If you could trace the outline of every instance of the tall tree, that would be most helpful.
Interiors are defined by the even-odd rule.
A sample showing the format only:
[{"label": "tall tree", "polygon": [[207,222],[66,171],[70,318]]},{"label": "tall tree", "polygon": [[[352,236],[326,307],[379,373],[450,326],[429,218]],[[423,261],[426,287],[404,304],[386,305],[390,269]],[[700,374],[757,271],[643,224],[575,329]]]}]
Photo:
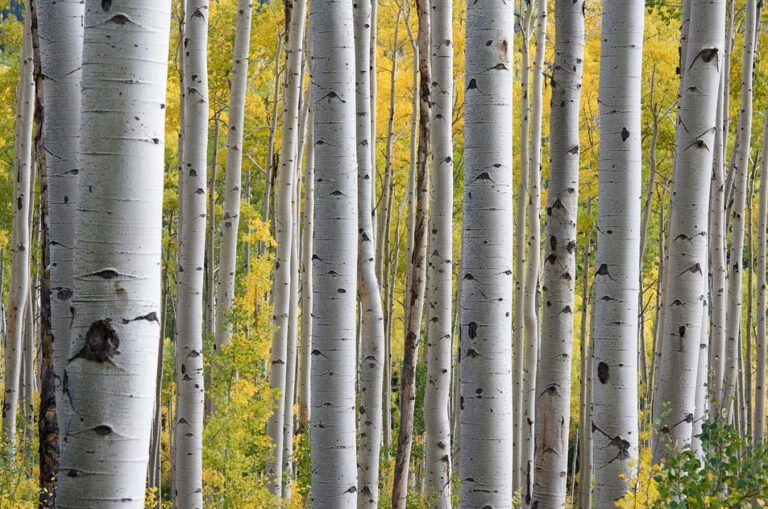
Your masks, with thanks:
[{"label": "tall tree", "polygon": [[425,388],[424,420],[425,424],[426,492],[438,509],[449,509],[451,505],[451,469],[450,390],[452,375],[452,344],[453,210],[453,152],[452,129],[453,95],[453,59],[452,2],[448,0],[432,0],[431,19],[432,28],[431,47],[431,60],[433,75],[431,86],[432,104],[431,130],[432,170],[432,184],[430,196],[429,258],[428,271],[429,290],[427,313],[427,382]]},{"label": "tall tree", "polygon": [[28,298],[30,275],[29,250],[30,244],[30,232],[29,215],[31,198],[30,193],[30,182],[32,174],[32,149],[33,119],[35,98],[34,61],[31,33],[31,17],[28,10],[24,22],[19,80],[16,91],[16,117],[13,174],[13,195],[11,245],[11,279],[8,299],[10,311],[4,354],[4,396],[2,414],[3,440],[7,447],[6,452],[12,457],[15,452],[16,438],[16,424],[21,382],[24,318]]},{"label": "tall tree", "polygon": [[187,0],[185,12],[184,61],[184,122],[182,129],[183,154],[180,189],[182,195],[179,228],[179,265],[177,281],[176,372],[177,404],[174,458],[175,466],[175,501],[180,507],[203,508],[202,477],[204,395],[203,360],[203,298],[205,247],[207,223],[206,201],[209,103],[208,96],[208,34],[209,0]]},{"label": "tall tree", "polygon": [[535,470],[537,474],[533,484],[533,504],[549,507],[565,507],[570,413],[571,375],[576,260],[579,171],[579,119],[585,38],[583,1],[558,0],[555,5],[555,57],[553,74],[550,125],[550,166],[542,289],[542,336],[539,366],[536,383],[536,447]]},{"label": "tall tree", "polygon": [[238,0],[230,87],[224,199],[221,232],[221,244],[219,256],[219,277],[216,296],[216,306],[214,350],[218,351],[222,345],[229,342],[231,329],[229,319],[234,296],[238,229],[240,216],[243,128],[248,72],[252,9],[252,0]]},{"label": "tall tree", "polygon": [[418,99],[418,142],[415,171],[411,173],[413,198],[413,229],[408,228],[412,234],[412,248],[409,253],[410,261],[407,270],[407,290],[405,296],[405,321],[403,362],[400,374],[400,417],[392,499],[394,509],[406,508],[408,474],[413,439],[414,413],[416,394],[416,365],[421,336],[421,325],[426,285],[429,189],[429,166],[432,73],[431,56],[431,17],[430,0],[417,0],[416,4],[418,19],[417,53],[418,59],[418,93],[413,92]]},{"label": "tall tree", "polygon": [[753,435],[753,443],[758,444],[762,443],[765,437],[766,362],[766,235],[768,227],[768,110],[766,110],[760,176],[758,219],[758,232],[757,241],[758,245],[757,264],[757,329],[756,340],[757,354]]},{"label": "tall tree", "polygon": [[513,206],[512,187],[512,130],[514,4],[500,0],[491,0],[486,2],[467,2],[464,151],[465,161],[462,242],[460,350],[461,406],[460,413],[461,453],[460,457],[461,503],[463,507],[481,507],[510,508],[512,504],[512,438],[509,433],[512,426],[511,333],[512,287],[512,240],[510,219]]},{"label": "tall tree", "polygon": [[376,273],[375,257],[376,253],[374,224],[371,212],[373,208],[372,185],[375,175],[372,163],[372,128],[371,117],[373,110],[371,80],[376,78],[371,72],[371,0],[361,0],[354,4],[356,103],[356,136],[358,179],[358,230],[359,246],[358,256],[359,288],[361,305],[360,380],[360,400],[358,414],[358,508],[379,506],[379,460],[381,444],[383,375],[385,346],[383,310],[379,283]]},{"label": "tall tree", "polygon": [[[306,0],[291,2],[292,8],[286,8],[286,66],[283,97],[283,123],[280,160],[276,184],[278,191],[275,222],[277,244],[273,285],[273,312],[274,332],[271,355],[270,386],[280,392],[275,409],[267,425],[268,433],[274,445],[272,456],[267,465],[267,470],[272,479],[269,490],[276,495],[280,495],[282,482],[283,446],[283,429],[285,408],[293,403],[286,400],[286,373],[288,349],[289,320],[291,300],[299,297],[291,293],[291,255],[294,236],[293,212],[295,196],[295,176],[298,157],[299,105],[302,85],[301,76],[306,8]],[[237,229],[233,232],[236,238]]]},{"label": "tall tree", "polygon": [[85,84],[82,95],[78,207],[75,214],[74,281],[72,339],[64,376],[64,391],[77,417],[64,424],[61,463],[57,501],[61,507],[118,505],[139,508],[143,507],[155,388],[160,309],[162,210],[166,84],[171,2],[154,0],[87,0],[85,10],[82,79]]},{"label": "tall tree", "polygon": [[356,367],[356,320],[358,213],[355,112],[356,108],[355,95],[353,6],[351,0],[330,0],[311,4],[310,21],[312,36],[313,60],[311,79],[314,123],[315,199],[315,223],[313,269],[311,400],[312,507],[355,508],[357,485],[355,397]]},{"label": "tall tree", "polygon": [[593,375],[594,379],[592,423],[595,483],[594,498],[597,507],[607,507],[623,495],[637,468],[638,447],[637,390],[637,341],[640,216],[641,170],[641,71],[643,42],[644,4],[643,0],[631,0],[620,3],[603,1],[599,92],[600,118],[599,204],[596,255],[594,344]]}]

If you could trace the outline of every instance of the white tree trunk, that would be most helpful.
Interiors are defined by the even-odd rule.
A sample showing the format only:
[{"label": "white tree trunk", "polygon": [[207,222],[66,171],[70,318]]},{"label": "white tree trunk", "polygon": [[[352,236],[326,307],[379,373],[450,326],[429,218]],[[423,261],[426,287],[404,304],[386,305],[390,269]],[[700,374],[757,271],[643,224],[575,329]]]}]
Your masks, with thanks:
[{"label": "white tree trunk", "polygon": [[708,417],[708,412],[709,392],[708,394],[709,354],[708,349],[709,341],[708,320],[709,316],[707,310],[705,300],[700,329],[699,350],[698,350],[696,386],[695,389],[695,401],[691,437],[691,449],[701,455],[703,454],[701,438],[702,426],[705,421]]},{"label": "white tree trunk", "polygon": [[545,235],[542,292],[542,336],[539,368],[537,372],[535,413],[539,426],[535,429],[536,443],[535,470],[537,474],[533,484],[533,504],[554,508],[565,508],[568,461],[568,441],[570,422],[571,372],[573,340],[574,297],[575,293],[579,165],[579,130],[581,90],[585,37],[584,26],[583,1],[558,0],[555,5],[556,36],[550,123],[550,168],[547,204],[547,230]]},{"label": "white tree trunk", "polygon": [[[301,284],[301,348],[298,389],[299,417],[299,429],[303,429],[309,424],[311,403],[310,388],[310,372],[312,344],[312,322],[311,317],[313,301],[313,290],[312,286],[313,274],[312,267],[314,220],[314,147],[313,113],[311,105],[307,117],[306,152],[304,164],[304,208],[303,223],[301,235],[301,263],[302,267]],[[311,93],[307,93],[306,100],[311,103]],[[308,60],[308,71],[311,72],[311,68]]]},{"label": "white tree trunk", "polygon": [[460,494],[462,507],[492,507],[499,509],[512,507],[512,438],[509,432],[512,426],[511,334],[512,288],[512,232],[510,219],[513,207],[512,131],[514,7],[511,2],[492,0],[484,2],[467,2],[466,52],[464,213],[462,233],[461,306],[461,416]]},{"label": "white tree trunk", "polygon": [[725,388],[722,403],[723,408],[729,409],[728,416],[733,414],[731,400],[736,393],[738,369],[738,348],[741,324],[742,302],[742,261],[743,255],[748,175],[748,167],[750,152],[752,113],[752,76],[755,50],[756,10],[756,0],[747,0],[745,13],[744,44],[742,57],[741,90],[741,102],[737,136],[733,155],[734,179],[733,204],[731,210],[731,221],[732,241],[729,255],[727,311]]},{"label": "white tree trunk", "polygon": [[208,96],[207,42],[209,14],[208,0],[187,0],[185,12],[184,58],[185,90],[183,107],[185,111],[182,138],[184,144],[180,188],[182,196],[179,225],[180,235],[177,299],[176,373],[177,405],[174,460],[175,464],[175,501],[178,506],[203,509],[202,472],[204,396],[203,349],[203,300],[205,241],[207,225],[206,198],[209,101]]},{"label": "white tree trunk", "polygon": [[70,353],[64,374],[64,391],[77,418],[68,423],[63,435],[57,505],[61,507],[143,507],[155,390],[161,301],[161,252],[166,80],[171,1],[117,0],[110,2],[86,1],[82,78],[84,82],[81,113],[79,193],[75,222],[73,322]]},{"label": "white tree trunk", "polygon": [[523,374],[522,413],[522,422],[521,461],[522,499],[523,507],[529,507],[532,500],[535,472],[534,468],[536,382],[539,352],[540,335],[539,320],[539,301],[541,254],[541,233],[540,222],[541,200],[541,132],[543,108],[543,77],[546,40],[547,8],[547,0],[538,0],[536,15],[536,51],[532,76],[531,99],[531,125],[528,167],[528,194],[527,221],[528,234],[527,251],[527,263],[524,298],[524,328],[525,348]]},{"label": "white tree trunk", "polygon": [[688,34],[687,47],[676,134],[676,162],[668,227],[668,261],[664,303],[666,310],[663,323],[658,383],[654,400],[654,419],[660,423],[654,430],[654,457],[656,461],[663,458],[669,444],[678,447],[691,442],[693,417],[697,415],[696,404],[697,368],[699,363],[701,338],[707,335],[701,331],[702,315],[706,310],[708,287],[708,201],[710,194],[710,179],[701,173],[701,168],[711,168],[713,163],[720,71],[719,55],[722,50],[725,1],[691,0],[692,17]]},{"label": "white tree trunk", "polygon": [[619,3],[603,1],[601,58],[599,91],[600,119],[599,205],[596,256],[594,346],[592,435],[594,444],[595,502],[597,508],[608,507],[623,495],[637,469],[638,446],[637,383],[637,342],[639,257],[641,173],[641,73],[644,17],[644,1],[629,0]]},{"label": "white tree trunk", "polygon": [[9,293],[9,316],[4,355],[4,399],[2,413],[3,438],[10,458],[13,458],[16,442],[16,422],[21,384],[24,318],[28,298],[30,274],[29,261],[30,240],[29,215],[31,197],[29,192],[32,169],[32,140],[35,94],[33,49],[29,22],[31,18],[28,14],[25,18],[19,79],[17,90],[13,177],[12,228],[10,244],[11,252],[11,279]]},{"label": "white tree trunk", "polygon": [[756,342],[757,356],[755,394],[753,436],[753,444],[760,444],[764,441],[765,425],[766,369],[766,233],[768,226],[768,111],[767,109],[764,129],[760,181],[758,219],[758,231],[757,242],[758,246],[757,261],[757,327]]},{"label": "white tree trunk", "polygon": [[219,260],[219,279],[217,288],[214,351],[218,351],[222,345],[229,342],[231,330],[229,319],[234,297],[238,230],[240,215],[243,128],[249,57],[249,48],[251,28],[252,0],[238,0],[229,103],[225,185]]},{"label": "white tree trunk", "polygon": [[453,61],[452,4],[451,0],[432,0],[431,16],[432,20],[431,54],[433,74],[431,90],[433,110],[431,124],[432,174],[430,230],[428,262],[427,351],[427,379],[424,398],[426,493],[436,509],[451,509],[451,440],[449,411],[452,361],[452,350],[453,204],[453,153],[452,130],[453,95]]},{"label": "white tree trunk", "polygon": [[280,160],[276,184],[278,189],[275,222],[277,244],[273,285],[273,315],[274,331],[271,354],[270,387],[281,392],[274,411],[268,422],[267,431],[274,445],[272,457],[267,463],[267,473],[271,477],[270,491],[277,496],[281,493],[282,478],[284,421],[285,407],[291,403],[286,400],[286,391],[289,321],[291,297],[291,253],[294,234],[293,207],[295,197],[294,180],[298,157],[297,150],[298,140],[299,106],[302,84],[300,79],[303,56],[303,40],[306,12],[306,0],[296,0],[289,11],[291,16],[287,27],[286,64],[283,99],[283,121]]},{"label": "white tree trunk", "polygon": [[373,112],[371,80],[375,80],[375,74],[371,74],[371,17],[372,1],[363,0],[354,4],[355,53],[356,57],[356,130],[358,181],[358,226],[359,230],[358,277],[361,306],[360,385],[360,404],[358,412],[358,508],[368,507],[375,508],[379,503],[379,458],[381,445],[383,376],[385,343],[383,310],[379,283],[376,276],[375,253],[375,230],[371,213],[374,205],[372,180],[376,177],[372,165],[372,125],[371,116]]},{"label": "white tree trunk", "polygon": [[47,178],[48,205],[47,230],[50,259],[49,269],[51,300],[51,333],[53,342],[56,401],[59,424],[68,401],[62,397],[62,371],[69,352],[70,322],[71,315],[69,309],[73,291],[72,252],[74,241],[74,207],[77,195],[77,149],[80,120],[80,71],[82,59],[82,46],[84,3],[80,0],[37,0],[36,4],[39,36],[40,66],[44,81],[43,105],[45,113],[42,131]]},{"label": "white tree trunk", "polygon": [[350,0],[331,0],[322,3],[315,2],[311,4],[310,22],[312,29],[313,64],[311,77],[312,89],[312,109],[314,113],[315,199],[315,227],[313,261],[312,356],[311,380],[312,507],[355,508],[357,497],[355,390],[356,372],[356,319],[358,216],[355,111],[353,6]]}]

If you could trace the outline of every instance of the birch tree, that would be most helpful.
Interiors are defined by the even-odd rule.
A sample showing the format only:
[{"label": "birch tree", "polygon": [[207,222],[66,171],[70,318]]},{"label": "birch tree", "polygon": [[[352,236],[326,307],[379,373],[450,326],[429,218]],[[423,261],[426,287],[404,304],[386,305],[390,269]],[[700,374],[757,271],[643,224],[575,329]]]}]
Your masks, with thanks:
[{"label": "birch tree", "polygon": [[371,117],[373,110],[371,80],[376,78],[371,71],[371,0],[363,0],[354,4],[356,103],[356,146],[358,185],[358,275],[361,306],[360,381],[360,406],[358,412],[358,508],[379,506],[379,460],[381,444],[384,350],[384,320],[379,283],[376,273],[375,257],[376,253],[374,225],[371,212],[373,208],[372,185],[375,175],[372,165],[372,126]]},{"label": "birch tree", "polygon": [[356,369],[356,315],[358,222],[354,66],[355,59],[354,46],[353,6],[350,0],[330,0],[324,3],[312,2],[310,15],[313,55],[311,82],[312,111],[314,116],[315,222],[313,265],[312,353],[311,383],[311,437],[312,507],[352,508],[356,506],[357,497],[355,393]]},{"label": "birch tree", "polygon": [[[293,211],[295,195],[294,184],[298,153],[299,100],[301,95],[301,68],[306,10],[306,0],[299,0],[292,3],[293,8],[289,10],[290,18],[287,22],[286,67],[283,100],[283,122],[280,161],[276,185],[278,190],[275,223],[277,245],[273,286],[273,314],[274,332],[271,355],[270,388],[280,390],[275,409],[267,425],[268,433],[274,445],[273,454],[267,465],[267,472],[273,478],[269,490],[276,495],[280,494],[282,482],[284,419],[286,406],[293,404],[286,397],[286,368],[288,361],[289,308],[292,297],[291,286],[291,255],[294,233]],[[236,240],[237,230],[233,232]]]},{"label": "birch tree", "polygon": [[758,245],[757,264],[757,332],[756,339],[757,355],[753,436],[753,443],[760,444],[764,441],[765,425],[766,370],[766,235],[768,228],[768,114],[767,111],[764,130],[760,179],[758,216],[758,232],[757,241]]},{"label": "birch tree", "polygon": [[638,447],[637,390],[637,341],[640,216],[641,170],[641,73],[644,17],[644,1],[633,0],[620,3],[603,1],[599,93],[600,115],[599,203],[596,261],[593,371],[594,378],[592,424],[595,481],[594,496],[596,507],[607,507],[623,496],[637,468]]},{"label": "birch tree", "polygon": [[555,42],[550,124],[550,166],[542,289],[542,336],[539,368],[537,372],[535,414],[539,425],[536,429],[535,479],[533,485],[533,503],[548,507],[565,507],[569,434],[574,302],[575,285],[579,172],[579,120],[585,37],[584,24],[584,1],[560,0],[555,3]]},{"label": "birch tree", "polygon": [[219,279],[217,284],[214,350],[218,351],[222,345],[229,342],[230,331],[229,316],[234,298],[237,248],[237,238],[240,215],[242,154],[244,112],[247,86],[252,8],[252,0],[238,0],[233,55],[233,63],[230,82],[230,97],[229,104],[225,186],[219,259]]},{"label": "birch tree", "polygon": [[88,0],[85,5],[81,122],[79,191],[75,222],[73,321],[70,352],[63,375],[64,391],[77,418],[65,425],[62,443],[61,471],[56,504],[62,507],[88,507],[108,505],[139,508],[143,507],[155,390],[160,311],[162,208],[166,83],[171,1],[117,0],[110,2]]},{"label": "birch tree", "polygon": [[431,19],[431,60],[433,75],[431,86],[432,106],[431,128],[432,184],[430,195],[430,225],[428,273],[429,291],[427,314],[427,382],[425,388],[424,419],[425,423],[426,493],[434,502],[436,509],[447,509],[451,508],[451,467],[450,390],[452,375],[452,344],[453,208],[453,153],[452,130],[453,95],[453,63],[452,2],[448,0],[432,0]]},{"label": "birch tree", "polygon": [[206,198],[209,100],[208,95],[207,40],[209,13],[208,0],[188,0],[185,11],[184,64],[185,81],[183,139],[181,183],[180,237],[177,300],[176,374],[177,402],[175,444],[175,501],[180,507],[203,508],[202,474],[204,396],[203,357],[203,298],[205,247],[207,223]]},{"label": "birch tree", "polygon": [[512,440],[509,431],[512,427],[511,340],[512,282],[512,239],[510,218],[513,206],[512,187],[512,129],[514,6],[509,2],[491,0],[486,2],[467,2],[464,150],[465,162],[462,243],[460,348],[460,407],[461,454],[459,467],[461,483],[460,494],[462,507],[481,507],[512,508]]},{"label": "birch tree", "polygon": [[35,96],[35,86],[33,73],[34,63],[29,11],[28,9],[23,28],[21,61],[18,85],[16,91],[16,118],[13,173],[13,193],[11,245],[11,278],[8,301],[10,309],[4,354],[4,396],[2,416],[3,439],[8,448],[6,452],[13,458],[16,444],[16,424],[21,384],[24,318],[28,298],[30,275],[29,253],[30,247],[30,235],[29,216],[31,196],[29,191],[32,169],[32,147],[33,119]]}]

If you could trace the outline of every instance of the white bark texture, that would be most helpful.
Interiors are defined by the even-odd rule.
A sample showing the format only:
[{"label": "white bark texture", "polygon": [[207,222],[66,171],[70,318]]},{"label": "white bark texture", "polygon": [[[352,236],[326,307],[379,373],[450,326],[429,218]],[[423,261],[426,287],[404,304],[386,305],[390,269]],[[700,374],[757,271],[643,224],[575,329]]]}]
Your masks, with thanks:
[{"label": "white bark texture", "polygon": [[274,446],[272,457],[267,463],[267,472],[270,477],[270,491],[277,496],[281,493],[284,435],[283,426],[286,406],[293,403],[286,401],[286,386],[288,358],[289,309],[291,301],[291,254],[294,234],[293,207],[295,196],[294,183],[298,156],[297,152],[299,116],[299,102],[301,94],[301,64],[303,57],[303,40],[306,12],[306,0],[296,0],[288,11],[290,15],[286,48],[286,69],[284,83],[282,114],[283,121],[280,160],[276,183],[278,192],[275,214],[275,235],[277,243],[273,284],[273,317],[274,331],[271,353],[270,386],[280,392],[275,409],[267,425],[267,430]]},{"label": "white bark texture", "polygon": [[182,195],[180,215],[180,235],[177,301],[176,373],[177,403],[174,461],[175,465],[175,502],[178,507],[203,509],[202,474],[204,395],[203,350],[203,300],[205,241],[207,225],[206,198],[207,173],[208,125],[209,108],[207,56],[209,9],[208,0],[187,0],[185,12],[185,29],[183,55],[186,91],[184,97],[183,156],[180,187]]},{"label": "white bark texture", "polygon": [[709,354],[708,350],[709,340],[708,319],[709,316],[705,300],[700,332],[699,346],[697,364],[697,372],[695,392],[695,401],[691,437],[691,449],[702,456],[702,444],[700,438],[703,424],[708,417],[708,413],[709,393],[708,394]]},{"label": "white bark texture", "polygon": [[571,376],[576,259],[579,170],[579,118],[585,37],[584,26],[583,1],[558,0],[555,5],[556,40],[555,45],[550,124],[550,166],[542,288],[542,336],[539,368],[537,372],[536,391],[536,414],[539,425],[535,431],[536,440],[535,477],[533,485],[533,504],[554,508],[565,508],[568,460],[568,443],[570,416]]},{"label": "white bark texture", "polygon": [[466,55],[464,211],[462,241],[460,352],[461,358],[461,416],[460,496],[462,507],[492,507],[499,509],[512,507],[512,437],[511,322],[512,300],[512,232],[510,219],[513,207],[512,148],[512,130],[514,5],[500,0],[467,3]]},{"label": "white bark texture", "polygon": [[452,348],[453,204],[453,152],[452,129],[453,93],[453,63],[452,0],[432,0],[431,17],[432,21],[431,53],[433,77],[431,88],[432,102],[431,136],[432,172],[430,231],[428,256],[427,356],[427,380],[424,399],[426,482],[426,493],[436,509],[449,509],[451,505],[451,440],[449,411],[452,362]]},{"label": "white bark texture", "polygon": [[72,340],[64,377],[64,391],[72,405],[73,419],[65,424],[56,507],[143,507],[155,392],[161,299],[161,274],[162,198],[164,167],[165,102],[171,2],[154,0],[115,0],[111,2],[88,0],[85,6],[81,122],[79,194],[75,217],[74,282]]},{"label": "white bark texture", "polygon": [[[304,207],[303,224],[301,236],[301,266],[302,270],[301,281],[301,348],[298,389],[299,417],[299,429],[305,428],[309,424],[311,403],[310,388],[312,339],[312,322],[311,318],[313,298],[313,289],[312,285],[313,273],[312,265],[314,221],[314,147],[313,112],[310,105],[307,118],[306,153],[304,164]],[[311,93],[307,93],[307,101],[311,101]]]},{"label": "white bark texture", "polygon": [[639,262],[641,173],[641,73],[644,15],[644,1],[630,0],[622,3],[603,1],[601,58],[599,92],[600,120],[599,204],[596,254],[594,343],[592,436],[594,445],[595,507],[609,507],[623,495],[637,468],[638,447],[637,380],[637,343]]},{"label": "white bark texture", "polygon": [[383,311],[379,283],[376,276],[375,257],[375,234],[371,211],[373,207],[372,184],[375,175],[372,165],[372,125],[371,80],[376,78],[371,73],[371,0],[359,0],[354,6],[356,101],[356,147],[358,175],[358,226],[359,230],[358,277],[361,306],[360,381],[360,405],[358,411],[358,508],[379,506],[379,458],[381,446],[383,373],[385,344]]},{"label": "white bark texture", "polygon": [[742,273],[748,176],[752,120],[752,89],[755,48],[756,12],[756,0],[747,0],[744,21],[744,43],[742,56],[741,89],[741,101],[737,136],[732,162],[734,170],[733,189],[733,202],[731,210],[731,245],[728,260],[728,281],[726,341],[726,361],[725,384],[722,407],[730,410],[727,415],[731,416],[735,405],[730,404],[736,393],[738,370],[739,342],[742,308]]},{"label": "white bark texture", "polygon": [[690,443],[696,407],[697,370],[702,334],[702,314],[706,311],[708,287],[708,203],[711,179],[700,169],[712,168],[720,76],[720,63],[724,26],[725,1],[691,0],[692,18],[688,29],[687,50],[676,132],[676,161],[668,226],[668,263],[663,305],[666,309],[663,323],[658,383],[654,400],[654,420],[660,421],[654,432],[654,457],[657,461],[664,456],[668,444],[677,447]]},{"label": "white bark texture", "polygon": [[9,315],[4,356],[4,397],[2,413],[2,424],[3,438],[12,459],[16,443],[16,423],[21,384],[24,321],[29,289],[30,273],[29,255],[30,245],[30,235],[29,214],[31,198],[29,191],[32,169],[32,148],[33,118],[35,98],[35,86],[33,74],[34,62],[30,25],[30,16],[26,15],[22,43],[22,53],[17,90],[13,177],[12,228],[10,244],[11,252],[11,277],[9,293]]},{"label": "white bark texture", "polygon": [[217,287],[214,350],[218,351],[222,345],[229,342],[231,330],[229,320],[234,296],[238,229],[240,216],[243,129],[247,82],[252,10],[252,0],[238,0],[229,102],[225,184],[219,260],[219,279]]},{"label": "white bark texture", "polygon": [[765,436],[766,363],[766,232],[768,226],[768,112],[767,110],[764,130],[760,178],[758,217],[758,234],[757,238],[758,248],[756,269],[757,273],[757,321],[756,347],[757,353],[753,437],[753,443],[758,444],[763,443]]},{"label": "white bark texture", "polygon": [[357,487],[355,393],[356,371],[356,316],[358,223],[354,69],[353,6],[351,0],[331,0],[321,3],[315,2],[311,4],[310,22],[312,29],[313,61],[311,79],[314,120],[315,186],[315,226],[313,264],[312,352],[311,393],[312,507],[341,509],[355,507]]},{"label": "white bark texture", "polygon": [[46,113],[42,128],[45,160],[47,171],[48,209],[48,246],[50,251],[51,331],[53,343],[57,414],[59,418],[67,402],[61,391],[62,371],[69,351],[70,323],[71,315],[69,309],[73,291],[73,277],[74,207],[77,195],[77,152],[80,118],[80,71],[82,59],[82,47],[84,3],[80,0],[38,0],[36,4],[37,12],[41,71],[43,78],[43,106]]}]

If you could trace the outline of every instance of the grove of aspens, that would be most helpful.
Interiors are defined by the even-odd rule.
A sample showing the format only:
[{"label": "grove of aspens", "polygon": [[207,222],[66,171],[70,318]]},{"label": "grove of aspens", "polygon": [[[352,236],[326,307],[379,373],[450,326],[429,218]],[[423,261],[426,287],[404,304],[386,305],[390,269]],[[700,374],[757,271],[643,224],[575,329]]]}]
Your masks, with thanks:
[{"label": "grove of aspens", "polygon": [[0,450],[0,509],[52,508],[71,509],[369,509],[768,508],[766,356],[768,189],[768,14],[756,0],[0,0],[0,381],[3,399]]}]

